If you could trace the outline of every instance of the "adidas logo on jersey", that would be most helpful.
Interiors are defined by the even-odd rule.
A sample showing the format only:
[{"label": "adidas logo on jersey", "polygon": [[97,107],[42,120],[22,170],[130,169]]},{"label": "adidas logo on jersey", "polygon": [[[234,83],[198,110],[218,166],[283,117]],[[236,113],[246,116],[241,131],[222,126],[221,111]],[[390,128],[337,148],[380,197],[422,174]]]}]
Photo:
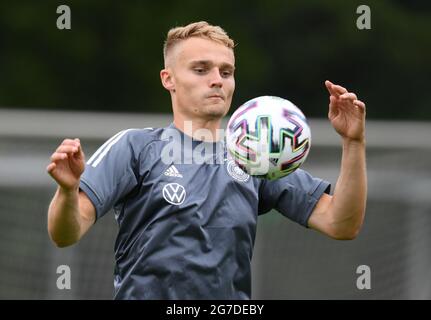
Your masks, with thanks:
[{"label": "adidas logo on jersey", "polygon": [[165,176],[176,177],[181,178],[183,177],[181,173],[179,173],[178,169],[173,165],[171,165],[164,173]]}]

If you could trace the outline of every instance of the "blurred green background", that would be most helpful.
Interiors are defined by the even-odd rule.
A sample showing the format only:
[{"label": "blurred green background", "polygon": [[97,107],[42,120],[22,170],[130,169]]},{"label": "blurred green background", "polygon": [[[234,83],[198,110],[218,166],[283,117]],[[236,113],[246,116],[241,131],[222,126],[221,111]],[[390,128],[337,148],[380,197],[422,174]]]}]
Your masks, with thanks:
[{"label": "blurred green background", "polygon": [[[384,0],[363,2],[350,0],[306,1],[264,0],[234,1],[222,0],[215,2],[197,0],[177,1],[77,1],[1,1],[0,9],[0,106],[10,108],[70,110],[89,110],[123,112],[171,112],[169,95],[160,85],[159,72],[163,65],[162,46],[167,31],[172,27],[202,20],[222,26],[236,42],[237,87],[232,110],[249,99],[261,95],[280,95],[299,105],[309,117],[325,117],[327,112],[327,95],[323,83],[326,78],[343,85],[355,92],[368,104],[368,118],[381,119],[431,119],[431,110],[429,106],[431,63],[431,1],[394,1]],[[360,30],[355,26],[358,15],[355,8],[365,3],[371,7],[371,30]],[[71,10],[72,30],[57,30],[57,6],[62,4],[68,5]]]}]

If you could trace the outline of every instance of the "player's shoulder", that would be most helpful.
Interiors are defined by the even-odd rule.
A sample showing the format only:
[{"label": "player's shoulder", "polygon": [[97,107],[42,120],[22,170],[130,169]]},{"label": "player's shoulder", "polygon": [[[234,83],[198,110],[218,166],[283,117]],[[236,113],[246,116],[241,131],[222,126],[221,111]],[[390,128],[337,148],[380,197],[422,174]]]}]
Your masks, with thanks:
[{"label": "player's shoulder", "polygon": [[153,141],[158,140],[162,132],[163,128],[145,127],[147,128],[131,128],[125,129],[117,133],[116,136],[122,139],[126,143],[136,147],[140,146],[141,147]]},{"label": "player's shoulder", "polygon": [[270,188],[282,189],[289,185],[292,187],[299,187],[313,179],[313,177],[308,171],[298,168],[293,172],[285,176],[278,179],[272,180],[261,179],[262,181],[262,186]]},{"label": "player's shoulder", "polygon": [[155,135],[159,128],[147,127],[143,128],[129,128],[122,131],[128,139],[150,139]]}]

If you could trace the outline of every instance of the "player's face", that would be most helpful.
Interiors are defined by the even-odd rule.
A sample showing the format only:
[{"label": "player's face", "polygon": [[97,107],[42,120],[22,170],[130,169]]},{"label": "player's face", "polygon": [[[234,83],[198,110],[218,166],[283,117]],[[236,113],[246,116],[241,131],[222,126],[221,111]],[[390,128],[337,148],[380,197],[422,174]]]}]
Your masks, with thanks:
[{"label": "player's face", "polygon": [[171,71],[173,88],[174,107],[188,118],[198,118],[206,120],[221,118],[226,115],[230,107],[235,86],[234,73],[234,64],[235,62],[233,50],[221,44],[210,40],[199,38],[190,38],[179,43],[173,50],[173,55]]}]

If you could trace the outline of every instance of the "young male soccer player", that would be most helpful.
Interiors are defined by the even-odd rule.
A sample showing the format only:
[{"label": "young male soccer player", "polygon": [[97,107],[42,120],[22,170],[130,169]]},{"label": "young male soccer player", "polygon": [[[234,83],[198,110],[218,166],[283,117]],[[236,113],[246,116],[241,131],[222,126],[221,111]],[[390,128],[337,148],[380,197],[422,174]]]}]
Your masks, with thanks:
[{"label": "young male soccer player", "polygon": [[[234,72],[235,68],[234,43],[221,28],[202,21],[170,30],[164,48],[165,67],[160,74],[162,83],[171,95],[174,120],[170,127],[155,129],[128,129],[110,138],[86,163],[79,139],[65,139],[51,157],[47,170],[59,186],[48,210],[48,232],[58,247],[68,246],[78,242],[94,223],[113,207],[119,227],[118,235],[115,245],[115,299],[251,299],[251,262],[258,215],[274,208],[290,219],[336,239],[353,239],[359,233],[364,217],[366,198],[365,142],[365,105],[344,88],[325,81],[330,95],[329,120],[342,139],[343,148],[341,170],[333,195],[329,195],[330,184],[299,169],[280,180],[268,181],[249,176],[240,170],[227,155],[223,140],[217,135],[222,119],[228,112],[235,87]],[[214,163],[199,163],[187,161],[195,149],[203,147],[214,151],[205,155]],[[168,161],[163,160],[163,148],[172,143],[180,147],[181,152]],[[195,137],[203,128],[212,134],[204,141]],[[186,123],[192,123],[192,131],[186,132]]]}]

